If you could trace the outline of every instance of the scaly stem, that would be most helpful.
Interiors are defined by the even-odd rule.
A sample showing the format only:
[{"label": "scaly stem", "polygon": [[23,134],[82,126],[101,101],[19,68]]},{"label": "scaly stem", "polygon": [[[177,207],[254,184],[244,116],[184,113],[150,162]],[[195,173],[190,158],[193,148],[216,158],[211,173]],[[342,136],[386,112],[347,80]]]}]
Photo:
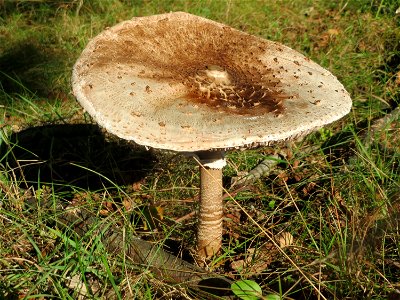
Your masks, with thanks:
[{"label": "scaly stem", "polygon": [[[223,155],[220,151],[215,153],[207,154],[207,159],[208,163],[200,165],[200,203],[198,227],[197,238],[197,252],[200,258],[206,258],[215,254],[220,250],[222,242],[222,220],[223,216],[222,185],[222,167],[213,167],[213,161],[219,161]],[[200,156],[201,162],[206,161]],[[208,167],[209,164],[212,167]]]}]

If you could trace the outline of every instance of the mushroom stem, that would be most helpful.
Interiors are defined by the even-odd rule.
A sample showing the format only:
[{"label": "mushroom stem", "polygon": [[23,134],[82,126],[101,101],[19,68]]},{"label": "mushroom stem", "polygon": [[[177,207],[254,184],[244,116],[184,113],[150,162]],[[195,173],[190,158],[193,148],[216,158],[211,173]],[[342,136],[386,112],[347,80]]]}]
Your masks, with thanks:
[{"label": "mushroom stem", "polygon": [[200,159],[200,196],[197,238],[197,253],[200,258],[207,258],[215,254],[220,250],[222,242],[222,220],[223,216],[222,185],[222,169],[225,164],[225,160],[223,158],[223,152],[215,151],[217,152],[207,152],[199,154],[198,155]]}]

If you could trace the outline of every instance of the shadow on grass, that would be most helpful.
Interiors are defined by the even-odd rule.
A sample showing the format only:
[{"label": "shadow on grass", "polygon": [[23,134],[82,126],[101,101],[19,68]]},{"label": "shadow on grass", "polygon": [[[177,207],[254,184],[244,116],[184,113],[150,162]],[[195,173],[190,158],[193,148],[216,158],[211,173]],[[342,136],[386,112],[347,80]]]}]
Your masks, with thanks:
[{"label": "shadow on grass", "polygon": [[53,184],[61,190],[72,186],[81,188],[94,190],[106,187],[112,187],[114,183],[118,185],[128,185],[141,180],[154,165],[155,157],[148,151],[141,147],[126,143],[108,140],[96,125],[76,124],[74,125],[57,125],[34,127],[11,135],[8,145],[2,144],[0,155],[7,163],[8,169],[14,173],[18,181],[24,182],[28,186],[37,186],[43,184]]},{"label": "shadow on grass", "polygon": [[38,42],[28,40],[15,45],[11,45],[6,49],[0,49],[4,51],[0,58],[0,76],[1,88],[4,93],[9,94],[21,93],[28,91],[40,97],[48,97],[52,98],[52,94],[55,88],[53,84],[54,79],[59,77],[59,73],[65,68],[65,58],[61,53],[57,53],[38,44]]}]

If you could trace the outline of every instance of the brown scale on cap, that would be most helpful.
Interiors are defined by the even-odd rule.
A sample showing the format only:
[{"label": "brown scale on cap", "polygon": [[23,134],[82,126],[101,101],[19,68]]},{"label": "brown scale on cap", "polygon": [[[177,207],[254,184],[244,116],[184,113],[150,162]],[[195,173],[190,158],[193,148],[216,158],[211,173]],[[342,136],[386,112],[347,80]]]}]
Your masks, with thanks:
[{"label": "brown scale on cap", "polygon": [[[290,95],[285,95],[280,88],[280,81],[270,68],[262,63],[259,56],[265,53],[266,46],[261,38],[255,45],[253,36],[243,34],[227,26],[219,27],[209,23],[191,25],[189,20],[182,21],[181,26],[175,22],[168,22],[168,18],[149,24],[144,28],[138,25],[121,28],[118,33],[120,39],[124,39],[121,46],[121,42],[115,43],[113,39],[101,41],[94,51],[98,54],[93,62],[93,68],[100,67],[112,63],[119,63],[137,65],[146,64],[146,72],[139,72],[138,77],[154,79],[174,84],[181,83],[187,87],[187,99],[196,104],[202,104],[229,113],[244,115],[257,115],[272,112],[276,115],[282,114],[284,110],[284,101]],[[98,51],[102,48],[108,51]]]},{"label": "brown scale on cap", "polygon": [[252,70],[254,74],[250,77],[245,75],[238,67],[223,67],[214,65],[210,65],[201,70],[197,71],[195,75],[188,78],[185,83],[189,88],[189,98],[194,101],[208,106],[217,108],[224,111],[242,115],[253,114],[259,115],[265,113],[272,112],[277,115],[282,114],[284,109],[282,101],[288,97],[279,89],[279,81],[275,79],[264,83],[265,85],[259,84],[264,82],[263,77],[257,70]]}]

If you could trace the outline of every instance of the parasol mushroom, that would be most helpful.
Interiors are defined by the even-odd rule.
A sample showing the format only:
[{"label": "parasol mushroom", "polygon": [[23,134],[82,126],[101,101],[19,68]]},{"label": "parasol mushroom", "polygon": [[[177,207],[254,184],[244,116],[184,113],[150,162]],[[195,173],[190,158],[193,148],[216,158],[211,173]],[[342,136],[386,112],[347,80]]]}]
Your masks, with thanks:
[{"label": "parasol mushroom", "polygon": [[243,148],[267,145],[301,136],[337,120],[349,112],[352,102],[342,84],[329,72],[301,54],[283,45],[248,34],[219,23],[183,12],[177,12],[147,17],[139,17],[116,25],[106,30],[90,41],[73,68],[73,92],[86,111],[105,129],[121,138],[149,147],[191,153],[199,158],[201,178],[200,205],[197,245],[198,255],[205,257],[215,254],[221,248],[222,226],[222,169],[225,163],[224,151],[234,148]]}]

